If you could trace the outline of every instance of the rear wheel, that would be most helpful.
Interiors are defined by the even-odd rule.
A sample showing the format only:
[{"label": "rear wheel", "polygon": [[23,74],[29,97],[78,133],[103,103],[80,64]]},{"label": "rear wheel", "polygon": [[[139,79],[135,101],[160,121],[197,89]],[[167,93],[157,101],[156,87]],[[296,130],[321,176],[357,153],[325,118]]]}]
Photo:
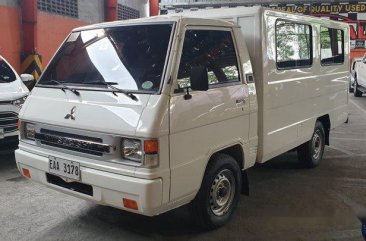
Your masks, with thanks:
[{"label": "rear wheel", "polygon": [[362,96],[362,92],[358,89],[358,83],[356,78],[355,76],[354,85],[354,96],[357,97],[361,97]]},{"label": "rear wheel", "polygon": [[231,156],[224,154],[215,154],[208,165],[199,191],[194,200],[189,205],[191,216],[196,223],[198,225],[205,229],[214,229],[222,226],[229,221],[237,206],[240,197],[241,183],[241,173],[240,168],[235,160]]},{"label": "rear wheel", "polygon": [[322,158],[324,152],[325,142],[325,133],[323,125],[320,121],[317,121],[315,125],[314,131],[312,137],[309,141],[298,147],[298,157],[301,163],[305,166],[309,168],[312,168],[318,166]]}]

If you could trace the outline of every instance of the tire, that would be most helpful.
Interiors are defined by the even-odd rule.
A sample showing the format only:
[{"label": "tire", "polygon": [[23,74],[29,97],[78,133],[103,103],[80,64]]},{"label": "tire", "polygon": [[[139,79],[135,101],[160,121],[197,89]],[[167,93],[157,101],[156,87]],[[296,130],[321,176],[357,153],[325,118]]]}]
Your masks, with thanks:
[{"label": "tire", "polygon": [[240,168],[234,158],[228,155],[220,153],[213,155],[206,169],[200,189],[195,198],[189,205],[190,214],[192,219],[197,225],[206,230],[210,230],[218,228],[222,226],[228,222],[236,209],[240,197],[241,187],[241,173]]},{"label": "tire", "polygon": [[354,86],[353,88],[350,80],[349,83],[349,93],[353,93],[354,90]]},{"label": "tire", "polygon": [[362,96],[362,92],[359,90],[358,89],[358,85],[357,80],[355,77],[354,84],[354,92],[353,92],[355,97],[361,97]]},{"label": "tire", "polygon": [[322,159],[324,151],[325,145],[325,133],[323,125],[320,121],[316,121],[316,122],[313,134],[311,139],[307,142],[298,147],[298,158],[301,163],[302,164],[306,167],[309,168],[313,168],[319,165],[319,164]]}]

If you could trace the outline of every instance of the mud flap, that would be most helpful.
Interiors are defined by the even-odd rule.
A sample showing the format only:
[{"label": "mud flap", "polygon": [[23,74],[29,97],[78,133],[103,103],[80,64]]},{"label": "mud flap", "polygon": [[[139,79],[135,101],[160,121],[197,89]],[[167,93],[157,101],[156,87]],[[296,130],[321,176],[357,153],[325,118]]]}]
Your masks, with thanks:
[{"label": "mud flap", "polygon": [[249,184],[247,172],[244,170],[241,171],[242,177],[242,184],[241,193],[242,195],[246,195],[249,196]]}]

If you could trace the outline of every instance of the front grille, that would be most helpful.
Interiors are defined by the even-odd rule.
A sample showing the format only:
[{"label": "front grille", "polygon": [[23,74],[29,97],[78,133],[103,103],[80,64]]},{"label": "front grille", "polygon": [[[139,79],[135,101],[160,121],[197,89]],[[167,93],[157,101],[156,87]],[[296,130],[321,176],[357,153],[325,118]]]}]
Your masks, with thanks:
[{"label": "front grille", "polygon": [[74,191],[91,196],[93,196],[93,189],[91,185],[86,184],[74,181],[75,182],[67,182],[65,181],[61,178],[57,176],[47,173],[46,174],[47,182],[51,184],[55,185]]},{"label": "front grille", "polygon": [[0,128],[4,129],[4,133],[9,133],[17,130],[17,128],[18,114],[14,112],[0,112]]},{"label": "front grille", "polygon": [[103,154],[107,154],[112,152],[114,148],[111,145],[103,144],[101,138],[92,137],[79,135],[68,133],[54,131],[45,129],[41,129],[40,132],[35,134],[35,139],[41,142],[41,144],[55,147],[69,150],[84,153],[93,155],[102,156]]},{"label": "front grille", "polygon": [[7,105],[12,104],[12,101],[0,101],[0,105]]}]

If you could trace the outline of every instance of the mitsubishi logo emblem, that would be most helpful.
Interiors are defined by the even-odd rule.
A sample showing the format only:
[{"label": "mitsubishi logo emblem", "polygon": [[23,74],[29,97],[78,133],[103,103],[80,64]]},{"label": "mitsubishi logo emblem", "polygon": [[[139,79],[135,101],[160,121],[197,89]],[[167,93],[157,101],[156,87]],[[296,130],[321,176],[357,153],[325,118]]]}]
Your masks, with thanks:
[{"label": "mitsubishi logo emblem", "polygon": [[75,115],[74,114],[76,110],[76,106],[74,106],[71,110],[70,114],[68,114],[63,118],[68,119],[75,120]]}]

